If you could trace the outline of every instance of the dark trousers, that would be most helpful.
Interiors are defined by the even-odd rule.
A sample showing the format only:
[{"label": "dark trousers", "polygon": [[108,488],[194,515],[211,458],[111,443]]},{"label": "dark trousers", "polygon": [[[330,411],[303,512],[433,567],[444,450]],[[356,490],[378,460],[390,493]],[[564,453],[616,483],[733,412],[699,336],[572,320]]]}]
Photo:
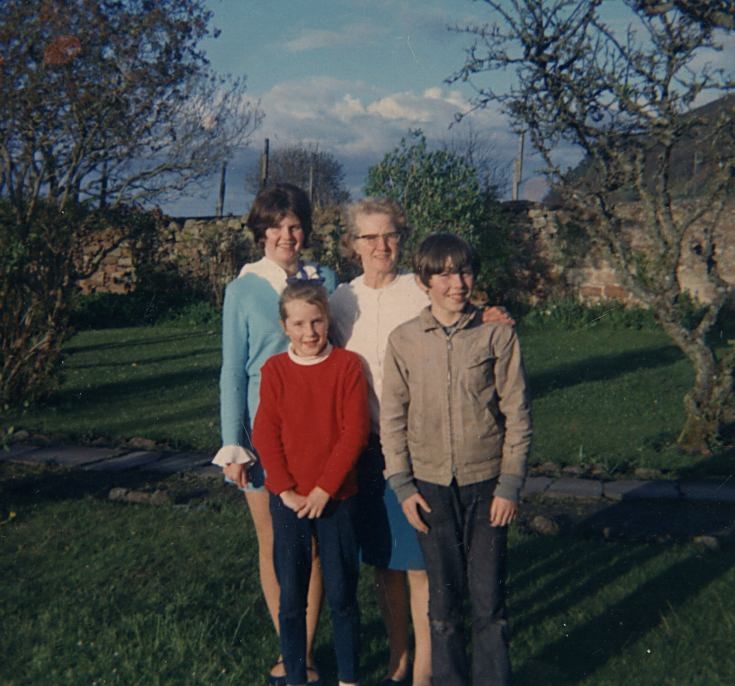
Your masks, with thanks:
[{"label": "dark trousers", "polygon": [[508,650],[508,630],[505,605],[507,527],[490,527],[489,512],[497,478],[461,487],[454,482],[446,487],[417,480],[419,491],[431,508],[431,513],[421,513],[430,529],[427,535],[418,534],[425,559],[429,582],[429,613],[431,632],[433,683],[443,686],[466,686],[471,682],[463,628],[463,603],[468,589],[472,607],[472,640],[473,650],[472,681],[474,685],[502,686],[510,683],[511,671]]},{"label": "dark trousers", "polygon": [[353,524],[355,499],[329,502],[321,517],[316,519],[299,519],[296,514],[282,503],[280,497],[270,494],[270,504],[274,533],[274,565],[280,588],[279,622],[280,626],[280,642],[288,684],[303,684],[307,682],[306,665],[306,606],[312,558],[312,536],[316,537],[323,576],[325,592],[331,613],[339,681],[358,682],[359,638],[359,612],[356,598],[359,567],[358,546]]}]

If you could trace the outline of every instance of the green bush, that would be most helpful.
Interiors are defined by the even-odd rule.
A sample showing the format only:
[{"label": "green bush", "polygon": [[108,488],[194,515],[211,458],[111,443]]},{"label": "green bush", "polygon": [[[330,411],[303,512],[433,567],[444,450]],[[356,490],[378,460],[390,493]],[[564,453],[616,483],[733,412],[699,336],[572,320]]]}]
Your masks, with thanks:
[{"label": "green bush", "polygon": [[[149,213],[126,208],[103,212],[84,203],[68,203],[62,208],[49,201],[39,201],[29,208],[21,209],[6,201],[0,201],[0,401],[11,406],[20,406],[46,397],[57,385],[62,345],[70,333],[69,320],[77,280],[88,277],[97,270],[104,257],[125,238],[135,239],[151,229],[153,224]],[[119,227],[117,238],[110,237],[109,227]]]},{"label": "green bush", "polygon": [[651,311],[642,308],[628,306],[616,301],[609,301],[592,304],[587,304],[571,298],[561,298],[547,301],[528,309],[522,316],[522,324],[524,328],[533,329],[556,325],[561,328],[573,329],[588,328],[603,322],[618,328],[626,328],[645,329],[655,327],[655,322]]},{"label": "green bush", "polygon": [[179,293],[168,291],[152,291],[148,289],[142,289],[126,294],[101,293],[76,296],[70,318],[71,325],[78,330],[101,329],[149,325],[163,323],[202,326],[212,326],[220,324],[221,316],[214,305],[200,295],[190,292]]}]

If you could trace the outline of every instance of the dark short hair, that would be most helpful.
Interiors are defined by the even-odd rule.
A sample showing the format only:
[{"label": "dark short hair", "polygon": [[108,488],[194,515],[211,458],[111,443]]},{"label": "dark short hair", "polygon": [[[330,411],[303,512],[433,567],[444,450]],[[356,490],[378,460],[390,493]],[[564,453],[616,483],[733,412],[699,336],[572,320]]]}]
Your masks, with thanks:
[{"label": "dark short hair", "polygon": [[414,254],[413,261],[414,272],[423,284],[428,287],[431,276],[444,272],[449,261],[452,266],[451,271],[460,272],[470,268],[474,276],[478,275],[480,263],[478,256],[470,245],[461,237],[452,233],[435,233],[426,237],[421,243]]},{"label": "dark short hair", "polygon": [[307,279],[294,281],[288,284],[282,293],[279,300],[279,314],[281,321],[285,321],[287,317],[286,309],[286,305],[295,300],[301,300],[313,305],[317,305],[328,320],[329,318],[329,297],[325,288],[316,280],[308,280]]},{"label": "dark short hair", "polygon": [[402,245],[407,240],[411,232],[405,212],[398,203],[388,198],[380,197],[366,197],[346,206],[343,213],[346,223],[346,231],[342,234],[339,246],[340,254],[350,260],[359,262],[359,258],[354,249],[354,242],[358,236],[357,221],[358,216],[377,214],[388,215],[395,229],[400,235]]},{"label": "dark short hair", "polygon": [[312,227],[312,217],[311,206],[308,196],[301,188],[289,183],[281,183],[262,189],[257,195],[253,203],[246,222],[247,226],[251,229],[256,243],[260,245],[265,239],[265,233],[268,228],[277,226],[282,219],[287,213],[292,212],[299,220],[304,233],[304,245],[306,246]]}]

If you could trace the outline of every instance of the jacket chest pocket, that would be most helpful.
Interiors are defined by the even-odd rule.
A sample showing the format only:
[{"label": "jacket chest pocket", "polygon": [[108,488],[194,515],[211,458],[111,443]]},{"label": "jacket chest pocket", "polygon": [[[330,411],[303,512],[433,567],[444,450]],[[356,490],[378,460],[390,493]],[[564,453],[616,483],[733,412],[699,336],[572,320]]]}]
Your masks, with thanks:
[{"label": "jacket chest pocket", "polygon": [[463,373],[464,385],[468,392],[474,395],[478,395],[483,391],[488,391],[493,384],[494,374],[493,370],[495,357],[488,353],[471,359],[465,367]]}]

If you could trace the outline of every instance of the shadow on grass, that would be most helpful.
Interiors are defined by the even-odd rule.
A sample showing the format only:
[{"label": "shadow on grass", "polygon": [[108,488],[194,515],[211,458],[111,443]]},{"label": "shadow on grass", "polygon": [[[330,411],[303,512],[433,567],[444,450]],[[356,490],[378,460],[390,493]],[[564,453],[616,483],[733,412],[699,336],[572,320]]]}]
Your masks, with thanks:
[{"label": "shadow on grass", "polygon": [[[583,554],[591,546],[582,542],[573,548],[566,563],[539,588],[514,605],[513,614],[518,617],[513,626],[518,630],[526,630],[550,615],[563,615],[565,611],[574,606],[583,597],[594,594],[601,588],[614,583],[618,577],[632,566],[644,563],[651,555],[650,549],[644,546],[627,549],[612,560],[609,549],[602,548],[589,555]],[[569,586],[568,579],[574,579],[575,583]],[[564,588],[561,592],[556,588]]]},{"label": "shadow on grass", "polygon": [[0,501],[22,509],[33,507],[43,501],[76,500],[89,497],[106,499],[111,489],[117,487],[137,490],[154,488],[170,475],[134,470],[108,473],[98,471],[72,470],[60,467],[16,468],[17,474],[9,479],[8,475],[15,469],[12,465],[3,464],[0,468]]},{"label": "shadow on grass", "polygon": [[100,343],[88,345],[81,345],[77,344],[68,346],[64,348],[65,354],[71,354],[113,350],[130,347],[157,345],[165,343],[170,343],[200,337],[203,335],[202,331],[185,332],[178,334],[168,334],[156,336],[149,336],[150,328],[143,329],[149,335],[139,334],[136,338],[135,334],[119,334],[126,337],[125,341],[106,343]]},{"label": "shadow on grass", "polygon": [[[573,618],[567,618],[564,613],[588,599],[600,590],[600,584],[608,583],[630,572],[632,564],[641,566],[658,555],[660,547],[642,544],[626,556],[618,556],[611,550],[609,563],[585,579],[562,599],[551,596],[554,587],[544,586],[550,595],[550,602],[528,615],[519,617],[519,625],[527,627],[534,621],[557,613],[560,617],[558,636],[538,649],[516,668],[516,684],[575,684],[604,667],[609,660],[632,646],[648,632],[661,624],[662,610],[681,606],[707,586],[729,571],[735,561],[732,550],[707,556],[705,561],[699,556],[693,555],[671,566],[647,580],[589,620],[575,624]],[[543,549],[553,547],[554,542],[527,543],[512,551],[516,566],[522,563],[524,557],[540,553]],[[560,576],[570,578],[578,572],[573,553],[578,546],[571,546],[571,554],[561,558]]]},{"label": "shadow on grass", "polygon": [[[146,357],[140,362],[141,368],[155,364],[186,359],[190,360],[197,357],[205,355],[210,355],[219,352],[220,348],[219,344],[208,347],[204,347],[188,350],[183,353],[174,354],[155,357]],[[107,360],[89,363],[74,363],[67,365],[66,370],[97,369],[102,370],[106,368],[131,367],[131,358],[121,361]]]},{"label": "shadow on grass", "polygon": [[[527,637],[545,635],[544,643],[531,643],[532,653],[517,661],[516,684],[577,684],[604,667],[608,661],[628,650],[636,650],[635,645],[644,635],[662,624],[662,613],[674,611],[732,568],[735,561],[735,552],[731,544],[735,537],[735,504],[727,503],[642,500],[591,504],[571,515],[560,536],[554,537],[533,536],[511,549],[510,600],[511,618],[514,631]],[[670,549],[659,542],[687,541],[702,534],[716,535],[724,546],[718,554],[698,553],[692,548],[687,556],[662,569],[664,563],[657,559]]]},{"label": "shadow on grass", "polygon": [[677,347],[670,345],[613,355],[603,355],[587,358],[582,362],[562,365],[550,370],[530,374],[530,385],[533,397],[538,398],[553,391],[584,383],[609,380],[634,371],[671,365],[681,360],[684,356]]},{"label": "shadow on grass", "polygon": [[116,404],[127,401],[134,401],[136,397],[158,392],[165,388],[168,393],[173,387],[180,386],[185,387],[194,384],[198,385],[215,386],[218,381],[219,367],[215,365],[209,365],[204,367],[154,375],[141,378],[137,377],[124,380],[97,384],[93,387],[82,391],[74,389],[62,389],[58,391],[49,399],[48,406],[69,407],[73,406],[75,410],[83,409],[88,405],[102,406],[110,404],[112,398]]},{"label": "shadow on grass", "polygon": [[731,537],[735,532],[735,503],[704,501],[676,500],[636,500],[608,505],[582,520],[575,527],[575,533],[585,536],[601,536],[603,530],[607,531],[609,537],[630,540],[655,541],[667,541],[672,540],[687,541],[697,536],[704,535],[723,537]]},{"label": "shadow on grass", "polygon": [[[694,464],[687,468],[680,470],[680,478],[696,480],[701,479],[712,480],[716,478],[718,482],[731,487],[735,487],[735,447],[727,447],[716,454],[699,460]],[[735,439],[735,427],[727,426],[728,433],[727,438],[731,446]]]},{"label": "shadow on grass", "polygon": [[218,411],[216,400],[210,403],[204,402],[190,407],[185,410],[174,408],[174,411],[167,411],[165,405],[147,417],[144,423],[138,416],[123,420],[112,415],[98,421],[95,430],[98,434],[105,436],[129,436],[147,433],[149,438],[158,438],[172,449],[182,450],[202,451],[201,442],[192,445],[187,442],[188,438],[179,436],[174,427],[181,427],[188,423],[199,422],[205,417],[211,417],[211,428],[214,432],[213,437],[213,444],[205,449],[214,453],[219,447],[219,424],[217,423]]}]

